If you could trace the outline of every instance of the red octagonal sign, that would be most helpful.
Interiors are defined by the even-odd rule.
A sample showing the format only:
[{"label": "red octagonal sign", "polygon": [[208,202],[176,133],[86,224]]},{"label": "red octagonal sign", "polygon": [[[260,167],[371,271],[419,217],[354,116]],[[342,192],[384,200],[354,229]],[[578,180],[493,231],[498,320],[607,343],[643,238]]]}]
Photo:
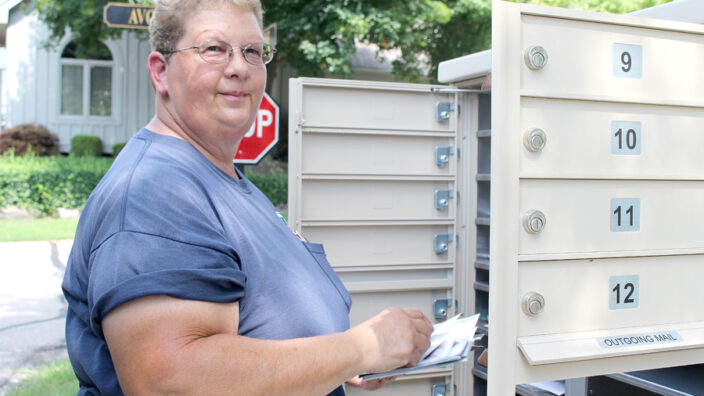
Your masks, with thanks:
[{"label": "red octagonal sign", "polygon": [[233,162],[243,164],[255,164],[259,162],[274,145],[278,142],[279,136],[279,107],[265,91],[259,108],[255,122],[242,140]]}]

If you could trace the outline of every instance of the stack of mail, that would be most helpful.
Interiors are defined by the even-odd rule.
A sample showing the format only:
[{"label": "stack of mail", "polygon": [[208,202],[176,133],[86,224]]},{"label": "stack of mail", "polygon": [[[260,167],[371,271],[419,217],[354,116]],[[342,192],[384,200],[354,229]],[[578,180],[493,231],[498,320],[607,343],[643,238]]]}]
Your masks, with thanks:
[{"label": "stack of mail", "polygon": [[476,314],[470,317],[464,318],[458,315],[434,326],[433,333],[431,334],[430,345],[418,364],[412,367],[401,368],[383,373],[371,374],[366,374],[361,376],[364,380],[369,380],[399,375],[442,365],[460,362],[467,359],[469,352],[475,341],[481,339],[483,335],[475,336],[479,314]]}]

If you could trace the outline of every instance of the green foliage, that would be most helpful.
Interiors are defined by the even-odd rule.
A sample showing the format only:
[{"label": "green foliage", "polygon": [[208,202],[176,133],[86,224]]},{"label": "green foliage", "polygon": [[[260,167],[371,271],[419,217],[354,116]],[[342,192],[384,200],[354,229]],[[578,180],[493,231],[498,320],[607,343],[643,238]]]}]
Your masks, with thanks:
[{"label": "green foliage", "polygon": [[288,175],[284,172],[277,172],[270,174],[258,174],[247,172],[245,172],[247,178],[263,192],[275,206],[279,206],[287,204],[288,198]]},{"label": "green foliage", "polygon": [[508,1],[516,2],[536,4],[566,8],[594,11],[598,12],[622,14],[670,2],[673,0],[524,0],[510,0]]},{"label": "green foliage", "polygon": [[68,360],[54,362],[41,367],[35,371],[27,371],[28,377],[19,383],[11,387],[5,396],[33,396],[37,395],[56,396],[73,396],[77,394],[79,388],[78,381]]},{"label": "green foliage", "polygon": [[73,239],[75,234],[78,221],[77,217],[69,218],[50,218],[26,219],[0,220],[0,242],[17,241],[36,241],[59,240]]},{"label": "green foliage", "polygon": [[101,138],[91,135],[76,135],[71,140],[71,146],[70,155],[76,157],[97,157],[102,156],[103,151]]},{"label": "green foliage", "polygon": [[39,215],[55,215],[57,208],[81,208],[94,188],[109,168],[112,162],[112,158],[74,157],[45,157],[8,155],[0,157],[0,207],[14,205],[27,208],[32,212]]},{"label": "green foliage", "polygon": [[58,155],[59,145],[59,140],[58,136],[52,133],[45,127],[41,125],[29,124],[21,124],[14,127],[3,130],[0,134],[0,154],[8,152],[10,149],[16,155],[24,155],[30,153],[42,156]]},{"label": "green foliage", "polygon": [[127,143],[121,142],[113,144],[112,149],[113,157],[117,157],[117,156],[122,149],[123,149],[126,144]]}]

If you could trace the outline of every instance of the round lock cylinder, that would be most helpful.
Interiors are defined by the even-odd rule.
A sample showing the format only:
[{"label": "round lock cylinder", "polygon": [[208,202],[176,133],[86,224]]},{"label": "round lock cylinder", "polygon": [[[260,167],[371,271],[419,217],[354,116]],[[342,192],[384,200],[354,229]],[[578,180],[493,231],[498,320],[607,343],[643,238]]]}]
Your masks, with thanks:
[{"label": "round lock cylinder", "polygon": [[542,312],[545,306],[545,302],[544,298],[541,294],[534,292],[530,292],[523,296],[521,303],[522,309],[525,314],[529,316],[536,316]]},{"label": "round lock cylinder", "polygon": [[531,210],[526,213],[523,217],[523,223],[524,227],[528,233],[535,234],[541,232],[544,228],[546,224],[546,218],[544,214],[540,211],[536,210]]},{"label": "round lock cylinder", "polygon": [[548,59],[548,55],[546,50],[541,46],[531,46],[526,50],[525,55],[525,61],[527,66],[532,70],[539,70],[543,68],[547,63]]},{"label": "round lock cylinder", "polygon": [[528,151],[534,152],[538,152],[542,150],[545,146],[547,141],[547,137],[545,133],[542,129],[538,128],[530,128],[524,135],[524,145]]}]

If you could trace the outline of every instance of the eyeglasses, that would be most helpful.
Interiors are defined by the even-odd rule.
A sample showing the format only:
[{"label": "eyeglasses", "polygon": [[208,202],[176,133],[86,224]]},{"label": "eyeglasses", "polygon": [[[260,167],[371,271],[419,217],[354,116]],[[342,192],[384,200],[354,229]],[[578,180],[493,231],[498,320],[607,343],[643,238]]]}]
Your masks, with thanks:
[{"label": "eyeglasses", "polygon": [[229,62],[234,55],[234,48],[240,49],[243,57],[247,63],[257,66],[261,66],[269,63],[273,58],[276,51],[271,45],[261,42],[249,44],[243,47],[233,47],[229,44],[219,40],[207,40],[198,45],[191,46],[183,48],[170,50],[170,54],[191,49],[197,49],[200,56],[205,62],[213,64],[224,64]]}]

